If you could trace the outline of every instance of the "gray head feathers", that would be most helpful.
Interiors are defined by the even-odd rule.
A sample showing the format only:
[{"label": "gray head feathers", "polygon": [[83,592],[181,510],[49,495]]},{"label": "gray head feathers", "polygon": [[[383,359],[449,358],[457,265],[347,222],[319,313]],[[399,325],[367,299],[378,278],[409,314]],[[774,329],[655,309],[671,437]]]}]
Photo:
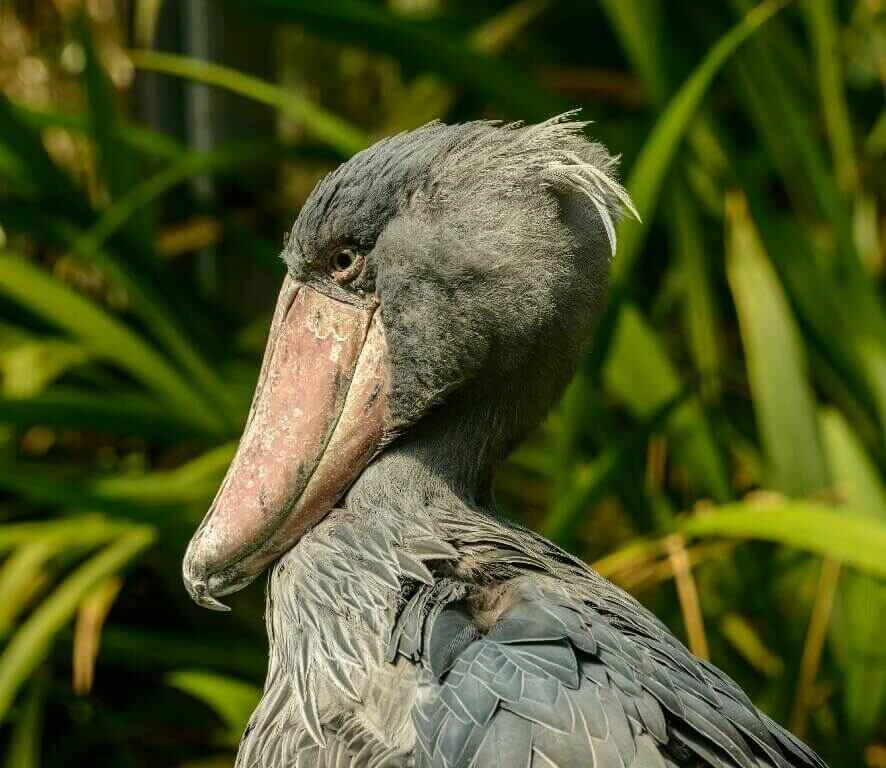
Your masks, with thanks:
[{"label": "gray head feathers", "polygon": [[377,297],[389,350],[394,418],[406,428],[422,422],[426,435],[411,430],[416,440],[441,440],[447,452],[462,433],[486,435],[483,455],[495,460],[540,419],[562,391],[585,352],[606,287],[611,257],[616,248],[616,224],[625,211],[637,215],[627,193],[615,178],[618,160],[583,134],[587,125],[568,113],[536,125],[479,121],[450,126],[437,122],[383,140],[350,159],[317,184],[300,214],[284,256],[293,278],[347,299],[341,286],[331,285],[327,267],[336,252],[346,246],[365,254],[364,274],[351,287]]},{"label": "gray head feathers", "polygon": [[470,200],[478,214],[495,205],[495,201],[538,191],[539,186],[562,190],[570,188],[584,196],[599,216],[613,255],[616,247],[615,226],[624,210],[640,218],[623,186],[615,179],[618,162],[601,144],[587,140],[583,132],[590,123],[573,119],[578,111],[571,111],[535,125],[480,120],[451,126],[435,121],[422,127],[381,140],[356,155],[321,180],[307,200],[292,234],[302,250],[321,249],[329,241],[350,240],[370,250],[387,223],[401,210],[420,200],[434,203],[438,213],[445,213],[445,206]]}]

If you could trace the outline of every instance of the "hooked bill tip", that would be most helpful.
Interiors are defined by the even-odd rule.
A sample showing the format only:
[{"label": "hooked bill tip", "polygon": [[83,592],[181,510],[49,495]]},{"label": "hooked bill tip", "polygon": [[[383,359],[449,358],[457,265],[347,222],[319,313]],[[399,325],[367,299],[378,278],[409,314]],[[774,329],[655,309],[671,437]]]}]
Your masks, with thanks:
[{"label": "hooked bill tip", "polygon": [[221,612],[228,612],[232,609],[226,605],[209,593],[206,583],[202,582],[193,582],[189,585],[189,591],[193,600],[199,605],[210,610]]}]

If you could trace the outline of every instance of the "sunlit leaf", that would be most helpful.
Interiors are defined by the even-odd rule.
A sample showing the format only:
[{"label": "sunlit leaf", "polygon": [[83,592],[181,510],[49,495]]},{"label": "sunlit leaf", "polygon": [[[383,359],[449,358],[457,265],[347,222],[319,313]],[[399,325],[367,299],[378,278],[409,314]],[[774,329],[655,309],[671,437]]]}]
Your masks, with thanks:
[{"label": "sunlit leaf", "polygon": [[777,276],[765,254],[742,197],[736,195],[731,198],[727,207],[728,233],[728,275],[738,314],[758,428],[768,465],[769,487],[790,495],[803,496],[819,490],[827,481],[827,473],[818,433],[815,400],[807,378],[805,356],[799,331]]},{"label": "sunlit leaf", "polygon": [[150,528],[132,528],[128,532],[80,566],[57,587],[33,612],[13,636],[0,657],[0,722],[4,719],[18,689],[40,663],[48,651],[54,635],[71,620],[81,600],[101,580],[121,569],[153,542],[154,534]]},{"label": "sunlit leaf", "polygon": [[[886,581],[878,581],[865,575],[848,573],[841,578],[830,639],[843,663],[845,676],[844,697],[848,724],[857,744],[866,744],[886,712],[886,665],[879,662],[883,628],[881,619],[886,613]],[[886,523],[886,488],[876,467],[856,439],[844,418],[836,410],[828,409],[821,414],[822,433],[828,461],[837,493],[845,500],[846,515],[864,515],[881,523]]]},{"label": "sunlit leaf", "polygon": [[45,387],[67,371],[88,361],[90,355],[81,345],[58,339],[34,339],[6,347],[0,346],[0,383],[2,383],[2,395],[6,398],[29,398],[39,395]]},{"label": "sunlit leaf", "polygon": [[15,300],[48,322],[77,338],[90,353],[115,364],[161,395],[185,417],[204,427],[214,427],[217,423],[217,417],[203,405],[203,399],[167,362],[132,331],[105,311],[84,297],[77,294],[26,261],[9,255],[0,255],[0,292]]},{"label": "sunlit leaf", "polygon": [[368,145],[369,140],[360,130],[316,104],[305,96],[232,69],[196,59],[148,50],[137,50],[130,53],[136,67],[148,71],[153,71],[197,81],[235,92],[258,102],[274,107],[300,122],[311,135],[337,149],[346,158]]},{"label": "sunlit leaf", "polygon": [[679,526],[683,533],[692,537],[720,537],[769,541],[831,558],[848,566],[880,578],[886,578],[886,524],[857,516],[848,516],[837,507],[811,502],[787,501],[767,504],[747,501],[717,507],[686,518]]},{"label": "sunlit leaf", "polygon": [[99,515],[78,515],[66,519],[47,521],[0,524],[0,553],[15,547],[27,545],[40,544],[50,548],[55,546],[78,547],[94,547],[120,537],[133,529],[132,523],[110,520]]},{"label": "sunlit leaf", "polygon": [[15,621],[45,584],[47,577],[47,561],[57,553],[61,539],[48,537],[35,540],[19,547],[7,557],[0,568],[0,636],[5,637]]},{"label": "sunlit leaf", "polygon": [[236,451],[237,442],[228,442],[210,451],[173,470],[151,472],[141,476],[121,476],[98,479],[89,484],[90,491],[98,496],[109,499],[128,500],[133,503],[145,505],[167,503],[208,502],[217,488]]}]

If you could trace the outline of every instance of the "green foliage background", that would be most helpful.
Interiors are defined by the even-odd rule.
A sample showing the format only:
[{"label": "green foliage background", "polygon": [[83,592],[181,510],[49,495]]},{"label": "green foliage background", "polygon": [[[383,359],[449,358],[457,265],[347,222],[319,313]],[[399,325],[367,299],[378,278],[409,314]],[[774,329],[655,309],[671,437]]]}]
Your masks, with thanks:
[{"label": "green foliage background", "polygon": [[[375,137],[441,118],[542,119],[577,105],[596,123],[588,131],[624,156],[624,178],[644,221],[623,223],[610,293],[590,356],[559,407],[503,471],[497,490],[504,510],[571,548],[642,599],[699,653],[721,665],[768,712],[814,744],[834,766],[886,765],[886,316],[884,312],[886,8],[880,0],[684,3],[676,0],[518,1],[231,0],[223,18],[277,53],[276,79],[259,78],[224,65],[158,51],[151,34],[163,1],[120,5],[98,2],[8,3],[0,12],[0,323],[0,742],[8,765],[227,765],[264,675],[265,646],[260,587],[235,597],[233,614],[210,614],[191,605],[179,582],[180,558],[233,453],[249,399],[282,270],[277,247],[314,180]],[[150,73],[239,94],[240,105],[264,104],[275,117],[244,139],[199,151],[134,118],[130,83]]]}]

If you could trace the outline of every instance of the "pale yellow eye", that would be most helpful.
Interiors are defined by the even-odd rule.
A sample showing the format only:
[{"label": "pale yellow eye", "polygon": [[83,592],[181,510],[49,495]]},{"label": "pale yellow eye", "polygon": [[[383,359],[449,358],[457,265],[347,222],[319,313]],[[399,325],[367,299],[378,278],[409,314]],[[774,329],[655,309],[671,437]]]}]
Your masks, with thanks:
[{"label": "pale yellow eye", "polygon": [[330,260],[330,271],[333,277],[338,283],[343,284],[348,283],[359,275],[363,268],[364,260],[363,255],[350,248],[344,248],[334,253]]}]

